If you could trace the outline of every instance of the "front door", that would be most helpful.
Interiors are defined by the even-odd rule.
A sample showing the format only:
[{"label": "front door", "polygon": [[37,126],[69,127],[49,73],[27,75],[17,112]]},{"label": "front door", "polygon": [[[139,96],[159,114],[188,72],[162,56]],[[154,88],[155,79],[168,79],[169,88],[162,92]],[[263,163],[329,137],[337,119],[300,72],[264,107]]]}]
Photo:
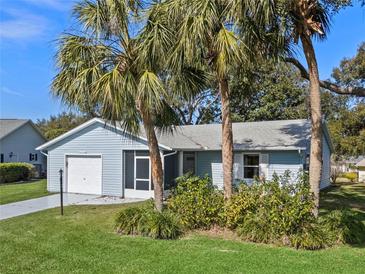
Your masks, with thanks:
[{"label": "front door", "polygon": [[151,165],[148,151],[124,151],[124,169],[123,167],[124,175],[124,185],[125,191],[124,196],[127,198],[151,198],[154,196],[153,189],[153,185],[151,177]]}]

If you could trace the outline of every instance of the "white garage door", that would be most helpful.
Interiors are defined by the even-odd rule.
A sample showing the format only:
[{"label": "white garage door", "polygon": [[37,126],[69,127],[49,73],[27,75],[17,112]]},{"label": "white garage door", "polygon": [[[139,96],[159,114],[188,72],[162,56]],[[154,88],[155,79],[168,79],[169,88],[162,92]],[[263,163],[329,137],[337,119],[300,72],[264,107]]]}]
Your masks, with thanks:
[{"label": "white garage door", "polygon": [[101,156],[76,156],[67,156],[67,192],[89,194],[102,194],[102,163]]}]

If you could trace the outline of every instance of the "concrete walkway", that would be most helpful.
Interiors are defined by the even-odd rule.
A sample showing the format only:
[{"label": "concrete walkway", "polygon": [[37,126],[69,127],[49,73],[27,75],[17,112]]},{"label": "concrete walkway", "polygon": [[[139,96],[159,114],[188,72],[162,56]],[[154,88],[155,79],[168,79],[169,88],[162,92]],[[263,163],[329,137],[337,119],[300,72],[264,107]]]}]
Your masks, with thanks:
[{"label": "concrete walkway", "polygon": [[[36,212],[51,208],[60,207],[60,196],[61,195],[57,194],[47,196],[8,204],[0,205],[0,220],[6,219],[17,216],[24,215],[34,212]],[[88,205],[86,204],[94,205],[119,204],[136,202],[143,201],[143,199],[130,199],[132,198],[125,199],[117,197],[102,196],[94,195],[77,194],[69,193],[64,193],[64,206],[71,205]]]}]

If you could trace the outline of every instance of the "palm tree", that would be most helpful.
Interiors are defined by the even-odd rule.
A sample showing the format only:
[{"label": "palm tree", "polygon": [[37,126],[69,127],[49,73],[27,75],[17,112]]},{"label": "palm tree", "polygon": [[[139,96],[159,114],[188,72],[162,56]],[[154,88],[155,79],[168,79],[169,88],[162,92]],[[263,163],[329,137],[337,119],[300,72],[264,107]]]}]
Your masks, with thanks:
[{"label": "palm tree", "polygon": [[[175,116],[167,101],[171,95],[166,87],[167,83],[177,84],[183,82],[182,89],[189,90],[200,89],[203,78],[195,77],[193,72],[189,70],[176,76],[172,76],[163,72],[164,49],[169,47],[169,41],[162,36],[157,35],[163,26],[158,20],[150,20],[153,13],[147,13],[139,23],[144,25],[140,29],[140,35],[133,35],[130,31],[135,31],[139,24],[133,24],[139,17],[142,8],[141,1],[113,0],[82,0],[74,6],[73,13],[80,26],[80,31],[76,34],[65,34],[59,40],[59,47],[56,58],[59,71],[52,83],[52,91],[54,95],[61,97],[66,104],[73,106],[83,106],[86,101],[91,105],[97,105],[101,117],[121,126],[127,131],[134,134],[138,134],[142,122],[148,142],[152,171],[152,179],[154,186],[154,192],[155,206],[158,211],[162,211],[163,193],[163,171],[160,153],[155,131],[155,127],[164,129],[174,123]],[[150,43],[151,38],[161,45],[157,48],[153,48]]]},{"label": "palm tree", "polygon": [[[320,91],[320,83],[318,69],[315,52],[312,41],[313,36],[324,40],[329,26],[329,19],[327,11],[324,4],[330,5],[329,1],[321,1],[326,3],[322,3],[317,0],[264,0],[260,1],[237,1],[232,12],[238,22],[247,22],[247,16],[256,28],[267,34],[271,41],[263,40],[263,42],[274,43],[273,49],[278,45],[278,41],[285,41],[281,44],[297,44],[300,39],[309,70],[310,90],[310,110],[312,126],[311,131],[310,161],[309,176],[310,187],[315,199],[315,207],[313,211],[315,215],[318,215],[319,198],[319,187],[321,178],[322,162],[322,123]],[[242,28],[244,31],[245,27],[243,24]]]},{"label": "palm tree", "polygon": [[243,42],[239,39],[235,32],[233,22],[228,13],[231,1],[211,0],[172,0],[163,2],[165,12],[168,16],[168,27],[173,35],[175,40],[174,45],[169,54],[169,66],[176,70],[183,65],[204,67],[216,82],[210,87],[214,88],[217,86],[221,101],[222,115],[222,153],[224,188],[224,195],[226,200],[230,199],[232,192],[233,146],[232,123],[230,109],[229,71],[231,64],[243,62],[246,53]]}]

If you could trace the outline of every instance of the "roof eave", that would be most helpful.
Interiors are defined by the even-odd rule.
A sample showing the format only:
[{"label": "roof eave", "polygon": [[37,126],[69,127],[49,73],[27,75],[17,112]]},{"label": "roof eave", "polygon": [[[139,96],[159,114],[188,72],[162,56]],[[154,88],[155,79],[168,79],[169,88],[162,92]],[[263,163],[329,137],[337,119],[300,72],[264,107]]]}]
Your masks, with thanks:
[{"label": "roof eave", "polygon": [[[149,141],[145,138],[141,136],[137,136],[127,132],[119,127],[111,124],[99,118],[94,118],[90,120],[67,132],[40,146],[35,149],[38,150],[43,150],[74,134],[85,128],[86,128],[95,123],[100,123],[105,125],[105,124],[111,127],[114,127],[120,131],[128,134],[133,136],[146,142],[148,142]],[[169,147],[159,143],[159,147],[166,150],[171,150],[173,149]]]}]

